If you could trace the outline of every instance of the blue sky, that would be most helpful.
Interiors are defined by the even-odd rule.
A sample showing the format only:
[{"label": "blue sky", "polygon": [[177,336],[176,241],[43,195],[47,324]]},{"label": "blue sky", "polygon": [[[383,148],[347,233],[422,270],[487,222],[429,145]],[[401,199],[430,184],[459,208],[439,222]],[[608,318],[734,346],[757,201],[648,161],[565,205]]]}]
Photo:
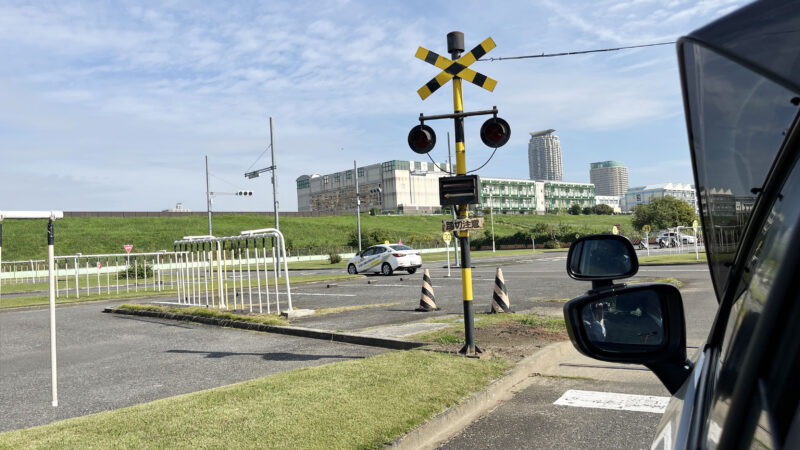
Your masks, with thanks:
[{"label": "blue sky", "polygon": [[[406,136],[420,114],[452,113],[452,92],[449,84],[422,102],[415,91],[439,71],[414,57],[418,45],[446,55],[446,33],[456,30],[464,32],[468,50],[490,35],[498,45],[486,57],[516,56],[671,41],[741,5],[742,1],[723,0],[533,1],[405,1],[298,1],[16,2],[6,0],[0,8],[0,210],[163,210],[180,202],[193,210],[205,210],[204,154],[210,157],[212,191],[253,190],[254,197],[217,196],[214,208],[221,211],[272,210],[272,190],[267,177],[249,180],[242,177],[246,170],[270,165],[269,152],[256,162],[269,143],[269,115],[274,119],[281,211],[297,210],[295,179],[304,174],[332,172],[393,159],[428,160],[407,148]],[[561,140],[565,180],[589,182],[589,162],[618,159],[629,167],[630,186],[664,182],[692,182],[674,45],[589,55],[474,63],[473,68],[499,81],[493,94],[464,83],[465,110],[487,109],[496,104],[512,129],[512,138],[478,174],[493,177],[527,178],[527,133],[552,127]],[[468,169],[478,168],[492,153],[478,139],[481,117],[466,120]],[[452,121],[432,121],[440,142],[430,155],[438,162],[447,159],[446,133],[452,130]]]}]

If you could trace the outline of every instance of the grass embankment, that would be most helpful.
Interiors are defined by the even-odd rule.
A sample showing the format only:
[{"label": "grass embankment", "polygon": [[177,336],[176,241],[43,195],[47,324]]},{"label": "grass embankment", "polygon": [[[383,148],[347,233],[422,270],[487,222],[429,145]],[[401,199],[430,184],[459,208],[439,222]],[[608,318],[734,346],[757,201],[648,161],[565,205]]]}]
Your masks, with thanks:
[{"label": "grass embankment", "polygon": [[379,448],[502,375],[506,365],[503,361],[473,359],[420,351],[391,352],[373,357],[287,372],[237,384],[59,422],[53,424],[0,434],[0,447],[7,448],[335,448]]},{"label": "grass embankment", "polygon": [[[172,250],[174,241],[188,235],[203,235],[207,233],[207,218],[203,216],[179,217],[141,217],[131,218],[109,217],[66,217],[55,224],[56,255],[70,255],[80,252],[86,254],[123,253],[122,244],[134,244],[133,252],[153,252],[163,249]],[[309,254],[303,249],[344,248],[356,228],[356,216],[350,215],[311,217],[281,217],[281,230],[284,234],[291,254]],[[528,232],[539,223],[554,227],[570,227],[582,234],[608,232],[613,224],[620,224],[625,229],[630,229],[630,216],[512,215],[494,215],[495,233],[497,239],[520,232]],[[446,215],[404,216],[371,216],[363,214],[361,218],[362,236],[369,236],[373,231],[380,230],[394,241],[400,239],[413,246],[418,241],[432,237],[441,244],[441,221],[451,217]],[[46,221],[5,221],[3,229],[3,261],[38,259],[45,259],[47,252],[46,241],[42,238],[46,225]],[[214,215],[214,234],[218,236],[238,235],[242,230],[263,228],[271,225],[271,218],[258,215],[227,215],[220,213]],[[473,233],[478,236],[484,233]]]},{"label": "grass embankment", "polygon": [[[541,316],[533,314],[515,313],[506,313],[504,314],[476,314],[474,325],[475,329],[506,322],[515,322],[550,333],[556,334],[566,331],[565,323],[563,318],[554,318]],[[432,319],[428,322],[452,324],[450,327],[430,332],[426,332],[415,335],[409,338],[412,340],[443,345],[464,343],[463,328],[463,318],[448,318],[446,319]]]},{"label": "grass embankment", "polygon": [[[129,287],[130,292],[122,292],[125,288],[124,284],[120,288],[120,293],[116,295],[116,286],[111,286],[111,293],[109,293],[105,285],[101,285],[100,293],[93,289],[89,294],[82,290],[79,298],[75,298],[73,290],[68,297],[62,292],[56,300],[56,304],[65,304],[95,301],[174,296],[178,293],[176,288],[168,285],[162,286],[162,291],[153,290],[152,285],[146,291],[141,285],[136,293],[132,282]],[[0,299],[0,308],[9,308],[48,305],[50,298],[46,295],[16,296],[3,295]],[[346,279],[360,278],[364,275],[332,274],[322,275],[304,275],[290,276],[290,285],[324,281],[334,281]],[[30,285],[14,285],[17,293],[46,290],[48,285],[28,284]],[[274,279],[270,277],[269,284],[262,283],[262,289],[275,289]],[[277,282],[280,289],[285,288],[285,277],[280,277]],[[225,288],[232,290],[234,286],[232,280],[225,282]],[[90,276],[90,287],[96,288],[97,284]],[[208,288],[215,293],[218,285],[214,283],[214,287]],[[256,283],[252,281],[251,285],[253,289],[257,289]],[[59,289],[65,289],[65,284],[59,284]],[[240,288],[240,283],[236,282],[237,292]],[[2,293],[8,293],[4,284]],[[31,286],[27,290],[19,286]],[[81,289],[85,289],[85,285],[81,283]],[[204,298],[204,290],[200,295]]]},{"label": "grass embankment", "polygon": [[682,264],[698,264],[707,262],[707,257],[705,252],[699,252],[699,261],[694,253],[678,254],[668,254],[648,256],[639,256],[638,260],[640,265],[659,265]]}]

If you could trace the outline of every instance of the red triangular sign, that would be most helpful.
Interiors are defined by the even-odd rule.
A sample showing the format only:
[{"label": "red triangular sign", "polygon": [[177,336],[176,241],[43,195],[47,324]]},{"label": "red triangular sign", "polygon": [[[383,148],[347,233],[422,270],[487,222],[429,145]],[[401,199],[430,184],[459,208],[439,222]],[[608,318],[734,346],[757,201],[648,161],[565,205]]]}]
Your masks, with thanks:
[{"label": "red triangular sign", "polygon": [[124,245],[124,248],[127,253],[130,253],[133,247],[133,245],[131,244],[128,244]]}]

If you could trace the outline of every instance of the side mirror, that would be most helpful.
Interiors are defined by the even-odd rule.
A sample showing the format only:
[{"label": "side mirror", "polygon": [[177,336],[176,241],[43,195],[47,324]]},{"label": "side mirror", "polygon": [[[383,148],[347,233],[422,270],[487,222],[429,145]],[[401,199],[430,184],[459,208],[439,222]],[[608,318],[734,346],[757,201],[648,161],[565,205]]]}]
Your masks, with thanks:
[{"label": "side mirror", "polygon": [[655,373],[671,393],[677,392],[689,373],[691,366],[686,357],[686,345],[684,313],[680,292],[672,284],[650,283],[591,292],[565,303],[564,312],[568,334],[574,346],[583,354],[596,359],[611,362],[644,364]]},{"label": "side mirror", "polygon": [[628,278],[636,274],[639,267],[638,258],[632,244],[627,238],[616,235],[598,235],[587,235],[576,240],[571,244],[567,258],[567,272],[570,277],[577,280],[598,281],[609,281],[617,279]]}]

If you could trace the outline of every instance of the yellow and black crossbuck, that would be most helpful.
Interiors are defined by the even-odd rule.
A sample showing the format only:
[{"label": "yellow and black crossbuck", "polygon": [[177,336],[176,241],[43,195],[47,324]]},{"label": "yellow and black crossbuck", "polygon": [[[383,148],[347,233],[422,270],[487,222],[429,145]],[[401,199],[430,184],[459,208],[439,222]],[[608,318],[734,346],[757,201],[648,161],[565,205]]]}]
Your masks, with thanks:
[{"label": "yellow and black crossbuck", "polygon": [[468,67],[491,50],[496,46],[491,37],[489,37],[480,44],[464,55],[455,61],[421,47],[417,50],[416,57],[433,65],[443,70],[442,72],[428,82],[417,91],[421,98],[424,100],[443,85],[456,76],[470,82],[491,92],[495,88],[497,81],[473,70]]}]

